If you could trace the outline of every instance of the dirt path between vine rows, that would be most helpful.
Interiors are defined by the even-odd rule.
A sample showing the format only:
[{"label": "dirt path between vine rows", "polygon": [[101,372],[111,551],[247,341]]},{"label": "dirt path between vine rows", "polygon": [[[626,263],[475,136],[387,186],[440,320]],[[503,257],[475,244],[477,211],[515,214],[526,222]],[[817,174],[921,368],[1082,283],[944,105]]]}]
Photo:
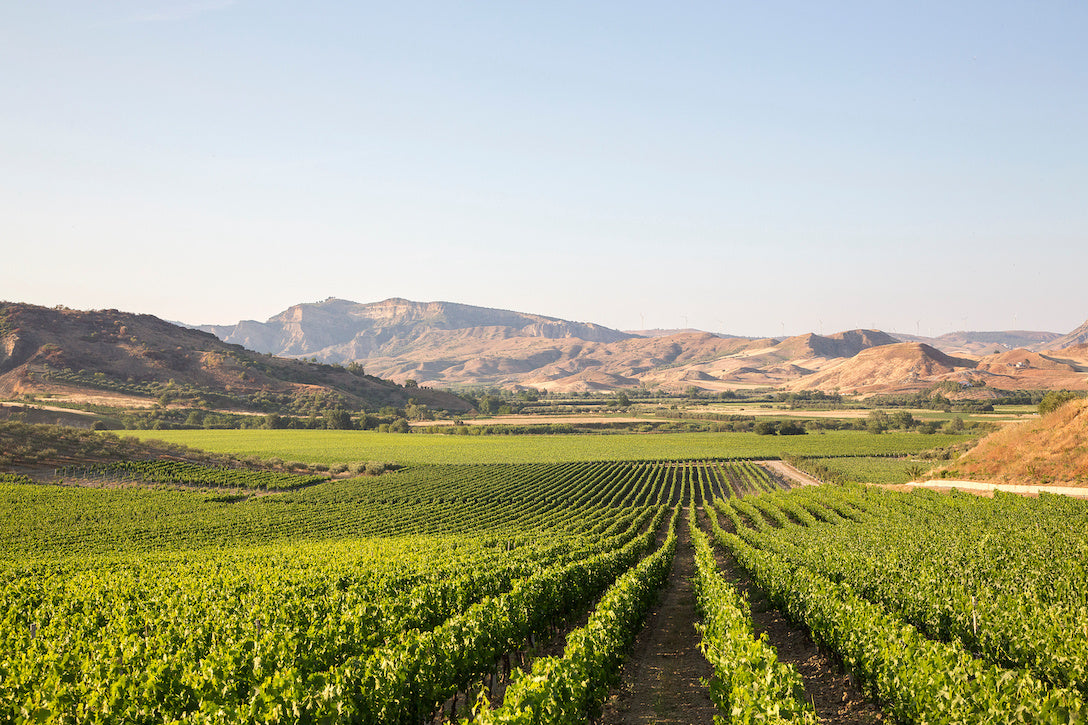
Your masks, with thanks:
[{"label": "dirt path between vine rows", "polygon": [[823,485],[820,480],[806,473],[783,461],[771,460],[758,462],[761,466],[782,477],[796,486]]},{"label": "dirt path between vine rows", "polygon": [[[699,649],[700,636],[693,624],[698,620],[691,581],[695,565],[686,523],[686,514],[682,514],[678,532],[678,547],[669,582],[648,620],[624,666],[621,683],[606,703],[601,721],[603,725],[653,725],[674,723],[686,725],[712,725],[716,710],[703,681],[714,674]],[[728,557],[718,553],[719,565],[724,575],[747,595],[752,605],[753,626],[757,635],[766,633],[769,643],[777,650],[779,660],[794,665],[804,680],[806,695],[815,706],[820,722],[826,725],[870,725],[883,722],[883,715],[875,705],[869,703],[828,655],[818,651],[804,628],[794,625],[770,605],[763,593],[751,583],[745,572]],[[701,528],[710,530],[705,511],[698,511]]]},{"label": "dirt path between vine rows", "polygon": [[686,518],[683,512],[677,527],[678,544],[669,580],[636,640],[623,668],[621,683],[606,703],[601,721],[605,725],[641,725],[675,723],[685,725],[711,725],[716,711],[702,678],[710,679],[712,671],[698,647],[700,637],[694,626],[697,618],[694,593],[691,581],[695,569]]},{"label": "dirt path between vine rows", "polygon": [[[854,684],[850,675],[844,672],[828,653],[819,650],[804,627],[791,622],[769,601],[764,592],[753,583],[746,572],[730,557],[715,547],[715,554],[724,576],[746,596],[750,603],[754,632],[758,635],[765,633],[770,644],[775,648],[779,661],[793,665],[802,677],[806,695],[815,707],[820,722],[824,725],[870,725],[884,722],[884,716],[879,708],[867,700]],[[706,511],[701,509],[699,522],[704,531],[710,531]],[[724,528],[731,529],[731,524],[723,523]]]}]

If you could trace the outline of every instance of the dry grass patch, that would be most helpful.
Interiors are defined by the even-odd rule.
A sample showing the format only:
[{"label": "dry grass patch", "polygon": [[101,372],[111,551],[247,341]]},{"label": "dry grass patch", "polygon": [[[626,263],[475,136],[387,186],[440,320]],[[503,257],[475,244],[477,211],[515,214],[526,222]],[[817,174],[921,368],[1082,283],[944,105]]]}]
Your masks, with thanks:
[{"label": "dry grass patch", "polygon": [[1088,399],[1072,400],[1053,412],[1033,421],[1020,425],[1007,427],[988,436],[943,473],[943,477],[1009,483],[1026,483],[1060,485],[1085,485],[1088,481]]}]

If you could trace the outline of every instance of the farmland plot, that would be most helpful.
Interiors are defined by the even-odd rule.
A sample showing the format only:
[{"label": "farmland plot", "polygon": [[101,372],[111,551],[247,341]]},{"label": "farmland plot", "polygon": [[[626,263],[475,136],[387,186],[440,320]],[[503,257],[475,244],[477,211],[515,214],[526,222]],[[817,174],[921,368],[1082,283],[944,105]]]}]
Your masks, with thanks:
[{"label": "farmland plot", "polygon": [[[721,722],[837,722],[807,676],[782,659],[755,619],[750,598],[759,589],[846,666],[884,715],[905,722],[1074,722],[1086,719],[1088,632],[1088,505],[1060,497],[985,499],[838,485],[792,489],[751,461],[690,460],[418,465],[387,475],[323,481],[249,497],[160,487],[101,489],[0,482],[0,713],[11,722],[316,722],[417,723],[432,719],[487,722],[626,722],[611,709],[609,694],[638,668],[623,661],[676,571],[691,571],[697,608],[685,647],[702,651],[713,673],[701,697],[714,702]],[[743,588],[728,573],[742,570],[751,578]]]}]

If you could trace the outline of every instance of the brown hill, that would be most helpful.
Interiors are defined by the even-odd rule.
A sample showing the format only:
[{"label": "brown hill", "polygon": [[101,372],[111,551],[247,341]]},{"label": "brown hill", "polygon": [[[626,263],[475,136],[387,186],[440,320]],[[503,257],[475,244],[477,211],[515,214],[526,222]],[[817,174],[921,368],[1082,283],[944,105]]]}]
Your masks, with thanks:
[{"label": "brown hill", "polygon": [[[204,328],[232,342],[282,356],[320,359],[332,363],[358,362],[373,374],[403,383],[410,379],[444,388],[491,386],[509,388],[530,387],[558,392],[582,392],[642,386],[677,392],[693,387],[709,392],[756,387],[830,387],[815,376],[865,351],[897,347],[897,338],[878,330],[853,330],[827,335],[806,334],[782,339],[739,338],[696,331],[651,330],[635,335],[596,325],[524,313],[443,302],[414,302],[396,298],[368,305],[331,298],[320,303],[296,305],[263,323],[248,321],[232,326]],[[938,380],[963,378],[955,372],[976,366],[973,360],[943,356],[930,344],[926,354],[907,364],[897,358],[860,357],[858,366],[835,373],[846,388],[879,393],[922,389]],[[1086,377],[1072,368],[1051,368],[1040,357],[1031,368],[995,358],[990,366],[972,373],[972,377],[990,380],[995,387],[1014,389],[1082,386]],[[1012,341],[1038,342],[1057,338],[1053,333],[1011,331],[955,333],[942,337],[942,344],[967,346],[974,351],[1004,353]],[[1051,356],[1057,364],[1069,356]]]},{"label": "brown hill", "polygon": [[976,368],[976,378],[994,388],[1004,390],[1066,389],[1073,390],[1088,389],[1088,361],[1077,360],[1077,349],[1043,354],[1022,349],[1017,349],[981,357]]},{"label": "brown hill", "polygon": [[946,478],[1020,484],[1072,484],[1085,485],[1088,481],[1088,447],[1084,446],[1088,438],[1088,399],[1072,400],[1055,411],[1032,421],[1001,429],[982,439],[979,444],[959,459],[943,473]]},{"label": "brown hill", "polygon": [[555,340],[574,338],[589,342],[612,342],[633,336],[595,324],[572,322],[550,317],[448,302],[415,302],[398,298],[365,304],[329,297],[324,302],[295,305],[265,322],[244,321],[234,326],[203,326],[199,328],[211,332],[227,342],[239,344],[256,351],[291,357],[312,357],[324,362],[341,363],[373,357],[405,356],[471,338],[491,339],[536,338]]},{"label": "brown hill", "polygon": [[785,339],[775,347],[774,354],[781,359],[828,358],[836,358],[853,357],[862,351],[873,347],[896,344],[898,340],[881,331],[860,329],[837,333],[827,336],[823,336],[810,333]]},{"label": "brown hill", "polygon": [[162,397],[211,408],[268,411],[301,399],[318,399],[353,410],[391,405],[402,406],[412,397],[430,407],[462,411],[470,407],[457,397],[428,389],[410,389],[348,369],[262,355],[222,341],[206,332],[174,325],[152,316],[116,311],[83,311],[44,308],[25,304],[0,303],[0,396],[12,397],[24,394],[49,394],[56,399],[134,407],[149,406]]},{"label": "brown hill", "polygon": [[[286,356],[312,357],[334,363],[357,362],[381,377],[404,382],[409,378],[441,387],[472,386],[533,387],[562,392],[638,387],[652,371],[661,373],[650,383],[680,390],[688,372],[680,368],[733,355],[753,345],[749,339],[692,331],[639,336],[588,323],[572,322],[549,317],[445,302],[420,303],[401,299],[365,304],[330,298],[321,303],[297,305],[262,323],[247,321],[234,326],[202,327],[227,341]],[[692,373],[711,386],[721,382],[711,373]],[[754,345],[766,347],[766,340]]]},{"label": "brown hill", "polygon": [[906,342],[865,349],[855,356],[788,385],[790,390],[816,390],[866,394],[870,393],[903,392],[922,390],[941,380],[954,379],[958,373],[975,368],[976,362],[968,359],[951,357],[926,344]]},{"label": "brown hill", "polygon": [[1088,321],[1087,321],[1068,334],[1048,342],[1046,348],[1052,350],[1060,350],[1088,343]]},{"label": "brown hill", "polygon": [[947,354],[960,356],[964,355],[975,356],[995,354],[1005,351],[1020,348],[1035,350],[1045,349],[1050,342],[1062,336],[1054,332],[1019,330],[1007,330],[1003,331],[960,331],[943,334],[938,337],[927,337],[897,333],[893,335],[898,341],[923,342]]}]

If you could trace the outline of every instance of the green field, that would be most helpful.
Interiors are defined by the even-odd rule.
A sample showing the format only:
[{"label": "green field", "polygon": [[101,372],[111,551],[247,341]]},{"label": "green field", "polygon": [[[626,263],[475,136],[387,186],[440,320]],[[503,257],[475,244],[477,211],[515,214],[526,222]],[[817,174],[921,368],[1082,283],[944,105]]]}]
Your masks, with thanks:
[{"label": "green field", "polygon": [[924,461],[912,460],[908,457],[899,458],[879,457],[850,457],[848,458],[817,458],[811,459],[814,463],[822,465],[841,476],[847,481],[880,484],[884,485],[905,484],[911,481],[912,477],[908,471],[911,467],[920,466],[927,471],[935,465],[935,461]]},{"label": "green field", "polygon": [[[785,636],[758,634],[752,604],[733,582],[742,568],[773,608],[791,616],[856,679],[888,722],[1088,722],[1088,629],[1085,502],[1045,495],[1037,499],[898,491],[849,483],[793,488],[766,467],[747,458],[791,455],[849,481],[899,483],[927,450],[963,443],[968,435],[844,431],[782,437],[740,433],[455,436],[344,431],[148,431],[139,435],[226,453],[325,464],[392,461],[406,465],[394,471],[348,478],[203,464],[132,447],[132,460],[115,461],[121,441],[87,432],[92,443],[111,442],[98,461],[0,478],[0,722],[110,722],[200,724],[349,722],[378,725],[612,722],[602,712],[639,631],[674,618],[686,634],[668,652],[701,651],[714,671],[713,684],[662,668],[678,702],[710,697],[723,721],[817,724],[816,702],[842,702],[839,688],[808,698],[799,671],[777,658]],[[51,430],[11,442],[52,448],[50,463],[93,450]],[[685,562],[697,572],[695,614],[671,597]]]},{"label": "green field", "polygon": [[[477,724],[601,722],[602,707],[652,606],[677,579],[671,560],[693,554],[678,542],[678,523],[699,549],[698,615],[679,650],[702,649],[717,677],[711,687],[665,672],[665,681],[685,699],[711,697],[721,717],[740,711],[734,722],[817,724],[797,670],[779,660],[773,640],[756,634],[749,603],[731,579],[742,566],[774,607],[790,613],[865,686],[889,722],[1088,722],[1088,633],[1086,503],[1057,496],[989,498],[830,485],[787,490],[756,463],[664,461],[415,465],[392,474],[332,480],[288,490],[225,498],[204,491],[150,488],[93,488],[14,482],[0,483],[0,713],[1,722],[109,722],[198,724],[350,722],[377,725],[448,721]],[[734,561],[734,574],[723,577],[713,547]],[[500,700],[480,697],[501,679],[509,686]],[[579,440],[659,439],[665,436],[602,436]],[[895,442],[895,437],[861,434],[855,440]],[[537,645],[551,637],[556,655],[545,655]],[[319,441],[336,434],[291,434]]]},{"label": "green field", "polygon": [[596,461],[778,457],[786,454],[811,457],[853,455],[861,456],[909,454],[970,440],[970,435],[899,433],[872,434],[859,431],[839,431],[798,436],[762,436],[752,433],[680,433],[652,434],[497,436],[458,436],[382,433],[365,431],[224,430],[134,431],[130,433],[146,439],[158,439],[220,453],[328,464],[373,460],[410,464],[449,463],[545,463],[571,461]]}]

